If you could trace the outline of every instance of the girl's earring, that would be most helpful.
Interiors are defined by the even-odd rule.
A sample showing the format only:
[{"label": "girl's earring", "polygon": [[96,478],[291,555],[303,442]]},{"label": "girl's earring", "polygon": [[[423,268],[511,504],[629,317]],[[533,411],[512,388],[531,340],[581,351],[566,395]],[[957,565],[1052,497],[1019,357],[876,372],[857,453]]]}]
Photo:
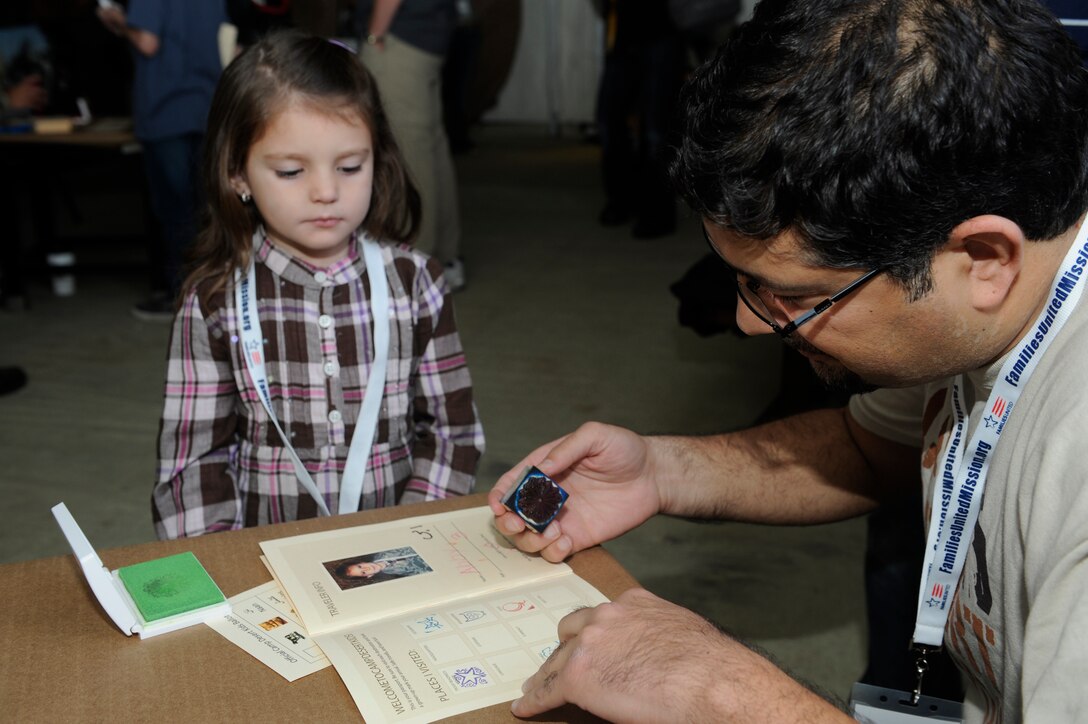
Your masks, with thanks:
[{"label": "girl's earring", "polygon": [[243,191],[240,195],[241,202],[244,204],[248,204],[252,199],[251,193]]}]

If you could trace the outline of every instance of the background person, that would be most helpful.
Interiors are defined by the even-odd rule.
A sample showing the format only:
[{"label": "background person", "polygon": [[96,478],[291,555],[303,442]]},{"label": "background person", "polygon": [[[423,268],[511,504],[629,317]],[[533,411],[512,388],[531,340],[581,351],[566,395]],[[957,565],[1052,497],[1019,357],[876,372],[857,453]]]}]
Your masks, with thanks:
[{"label": "background person", "polygon": [[2,17],[4,21],[14,20],[16,24],[0,26],[0,111],[7,113],[39,113],[45,110],[50,100],[45,75],[49,67],[48,58],[50,51],[49,42],[36,24],[28,22],[30,17],[21,17],[25,12],[7,10],[8,17]]},{"label": "background person", "polygon": [[[43,77],[39,74],[33,74],[20,79],[0,92],[0,106],[5,111],[24,111],[39,112],[44,109],[48,101],[48,92],[44,85]],[[0,64],[0,77],[3,72],[3,66]]]},{"label": "background person", "polygon": [[[31,24],[21,24],[10,28],[0,28],[0,84],[0,123],[27,126],[31,123],[30,115],[43,112],[47,107],[50,99],[43,72],[39,67],[26,68],[27,72],[20,71],[17,64],[13,74],[10,61],[32,53],[44,55],[48,49],[48,44],[38,28]],[[25,308],[27,299],[22,243],[17,231],[21,225],[22,204],[16,189],[3,185],[0,189],[0,212],[16,231],[0,245],[0,309],[15,310]],[[21,367],[0,368],[0,394],[21,388],[27,379]],[[8,178],[22,177],[23,174],[5,164],[4,173]]]},{"label": "background person", "polygon": [[441,88],[443,62],[458,24],[456,0],[360,0],[357,5],[357,18],[362,34],[360,57],[376,79],[389,120],[422,200],[422,217],[416,247],[441,261],[450,287],[456,292],[465,285],[465,270],[460,255],[461,222],[457,186],[449,145],[444,126]]},{"label": "background person", "polygon": [[666,0],[607,0],[604,4],[606,26],[605,61],[598,92],[597,110],[601,147],[601,169],[606,201],[597,219],[604,226],[622,225],[634,219],[631,234],[637,238],[655,238],[672,234],[676,227],[676,199],[667,175],[667,152],[678,92],[685,72],[684,44],[680,33],[673,23]]},{"label": "background person", "polygon": [[151,251],[152,295],[132,308],[138,318],[150,320],[171,320],[183,273],[184,258],[195,237],[198,194],[199,159],[209,106],[221,68],[218,40],[219,27],[227,20],[222,0],[129,0],[127,11],[116,5],[98,9],[98,15],[107,28],[126,40],[134,48],[135,68],[132,109],[134,134],[141,143],[152,211],[160,227],[161,237]]}]

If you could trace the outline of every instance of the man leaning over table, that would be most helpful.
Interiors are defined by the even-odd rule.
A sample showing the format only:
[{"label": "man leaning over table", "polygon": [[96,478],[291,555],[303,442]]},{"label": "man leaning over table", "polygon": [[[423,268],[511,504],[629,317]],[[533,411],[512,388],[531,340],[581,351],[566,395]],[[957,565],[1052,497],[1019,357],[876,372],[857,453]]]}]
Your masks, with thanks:
[{"label": "man leaning over table", "polygon": [[[1088,202],[1088,82],[1076,48],[1049,12],[1032,0],[764,0],[748,23],[691,80],[683,93],[681,142],[671,172],[681,192],[701,217],[708,242],[737,276],[739,326],[750,335],[778,331],[829,383],[861,389],[845,408],[816,411],[741,432],[705,437],[646,436],[593,422],[525,457],[566,487],[571,497],[555,523],[538,535],[498,503],[522,466],[504,475],[490,495],[497,526],[522,548],[554,561],[628,531],[657,513],[778,524],[817,524],[866,513],[923,480],[929,540],[915,637],[916,644],[944,645],[966,676],[966,722],[1069,722],[1088,718],[1088,503],[1082,435],[1088,424],[1084,359],[1088,359],[1088,308],[1078,300],[1088,259],[1083,223]],[[850,721],[847,715],[705,620],[640,589],[607,604],[573,613],[560,623],[561,649],[526,684],[512,711],[526,717],[569,701],[609,719],[625,721],[812,722]]]}]

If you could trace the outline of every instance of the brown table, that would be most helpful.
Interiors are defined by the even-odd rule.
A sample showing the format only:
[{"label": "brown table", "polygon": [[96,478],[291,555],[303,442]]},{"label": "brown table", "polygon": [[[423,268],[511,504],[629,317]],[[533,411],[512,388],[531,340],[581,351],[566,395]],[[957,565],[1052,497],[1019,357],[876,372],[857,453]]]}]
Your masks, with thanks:
[{"label": "brown table", "polygon": [[125,152],[135,152],[139,150],[137,141],[131,129],[131,121],[125,118],[103,118],[95,121],[86,126],[74,128],[71,132],[57,133],[36,133],[32,131],[8,132],[0,133],[0,145],[55,145],[100,148],[115,148]]},{"label": "brown table", "polygon": [[[73,555],[68,555],[0,566],[4,594],[0,598],[0,637],[6,653],[0,660],[0,719],[15,722],[358,722],[362,719],[345,687],[332,667],[290,683],[203,624],[145,640],[124,636],[97,604]],[[484,494],[469,497],[254,528],[177,541],[154,542],[98,552],[104,564],[111,569],[191,549],[228,597],[271,580],[260,560],[259,541],[483,505]],[[569,561],[573,569],[611,599],[637,583],[602,547],[580,552]],[[516,722],[506,703],[454,717],[449,722]],[[572,706],[533,719],[548,722],[597,721]]]}]

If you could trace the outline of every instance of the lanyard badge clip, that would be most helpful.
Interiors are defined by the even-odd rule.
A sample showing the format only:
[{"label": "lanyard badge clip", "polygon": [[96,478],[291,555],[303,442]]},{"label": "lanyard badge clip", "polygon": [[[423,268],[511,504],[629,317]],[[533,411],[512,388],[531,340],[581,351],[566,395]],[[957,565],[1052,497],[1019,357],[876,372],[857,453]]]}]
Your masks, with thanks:
[{"label": "lanyard badge clip", "polygon": [[911,705],[917,705],[921,697],[921,690],[923,678],[929,667],[928,658],[930,654],[938,652],[940,647],[912,643],[911,648],[915,656],[915,664],[916,682],[911,697]]}]

